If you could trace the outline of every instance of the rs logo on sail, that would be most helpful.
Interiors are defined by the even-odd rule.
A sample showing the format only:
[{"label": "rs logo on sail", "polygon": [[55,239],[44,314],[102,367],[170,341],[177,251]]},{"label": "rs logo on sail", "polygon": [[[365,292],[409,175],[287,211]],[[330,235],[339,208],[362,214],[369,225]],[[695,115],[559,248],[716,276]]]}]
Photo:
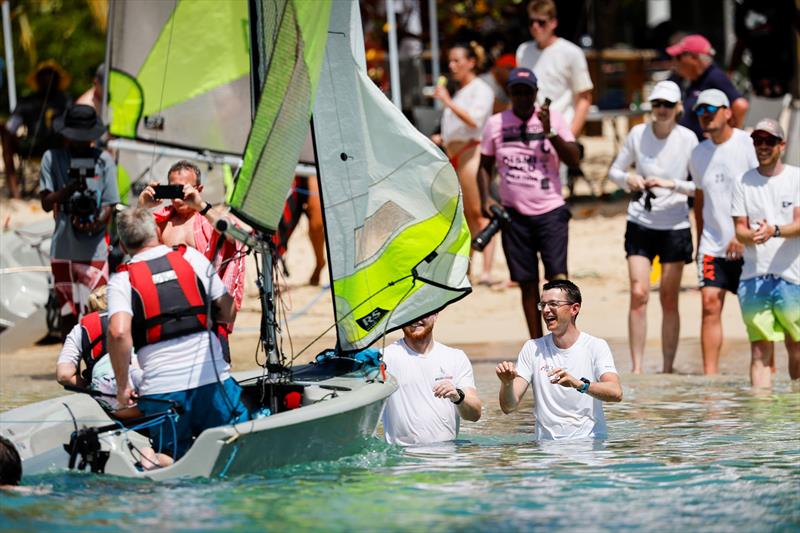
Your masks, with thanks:
[{"label": "rs logo on sail", "polygon": [[381,320],[386,314],[388,310],[381,308],[376,308],[363,317],[356,320],[357,324],[362,328],[367,331],[369,331],[375,327]]}]

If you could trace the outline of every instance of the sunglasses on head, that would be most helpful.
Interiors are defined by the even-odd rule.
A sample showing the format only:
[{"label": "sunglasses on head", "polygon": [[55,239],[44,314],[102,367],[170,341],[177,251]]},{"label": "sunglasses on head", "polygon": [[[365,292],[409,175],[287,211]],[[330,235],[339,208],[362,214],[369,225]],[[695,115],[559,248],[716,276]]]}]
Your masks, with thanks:
[{"label": "sunglasses on head", "polygon": [[772,136],[759,136],[755,137],[752,137],[753,145],[756,146],[765,145],[769,147],[774,147],[781,141],[776,137]]},{"label": "sunglasses on head", "polygon": [[530,18],[529,20],[530,24],[535,24],[541,26],[542,26],[546,25],[549,21],[549,19],[545,18]]},{"label": "sunglasses on head", "polygon": [[719,110],[721,106],[716,106],[705,104],[695,109],[695,113],[698,117],[703,116],[707,114],[714,114]]},{"label": "sunglasses on head", "polygon": [[663,100],[653,100],[655,101],[651,101],[651,106],[653,109],[660,108],[665,108],[670,109],[674,108],[677,104],[676,102],[671,102]]}]

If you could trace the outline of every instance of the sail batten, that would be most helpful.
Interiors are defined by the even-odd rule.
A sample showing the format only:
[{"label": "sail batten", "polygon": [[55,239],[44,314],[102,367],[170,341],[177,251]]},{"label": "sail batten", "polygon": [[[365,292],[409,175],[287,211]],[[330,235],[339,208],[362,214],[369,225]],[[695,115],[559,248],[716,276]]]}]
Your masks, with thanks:
[{"label": "sail batten", "polygon": [[364,349],[386,333],[420,317],[441,309],[471,291],[467,279],[469,233],[466,227],[457,176],[444,154],[410,124],[398,109],[391,104],[366,74],[363,38],[357,2],[334,2],[324,64],[314,112],[314,129],[319,167],[339,349],[344,352]]}]

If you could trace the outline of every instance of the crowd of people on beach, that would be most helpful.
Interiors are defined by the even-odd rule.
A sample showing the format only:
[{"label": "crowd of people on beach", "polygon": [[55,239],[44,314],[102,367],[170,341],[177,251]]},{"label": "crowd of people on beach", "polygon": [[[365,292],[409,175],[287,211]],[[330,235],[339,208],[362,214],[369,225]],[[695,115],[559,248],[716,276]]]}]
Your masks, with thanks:
[{"label": "crowd of people on beach", "polygon": [[[65,342],[57,363],[57,380],[64,385],[97,389],[120,418],[157,413],[163,400],[176,403],[183,411],[174,433],[166,432],[142,455],[143,468],[163,467],[180,458],[203,429],[250,417],[241,400],[241,388],[230,376],[229,336],[244,293],[244,251],[241,244],[217,231],[213,224],[223,211],[203,199],[202,171],[190,161],[178,161],[168,170],[165,186],[154,180],[139,193],[136,206],[114,212],[119,200],[114,160],[97,143],[106,130],[97,114],[99,88],[72,106],[55,102],[52,130],[64,143],[42,153],[39,187],[41,206],[56,217],[50,257]],[[723,337],[721,313],[727,293],[737,294],[751,345],[750,379],[754,387],[769,387],[774,369],[774,342],[785,342],[791,380],[800,377],[800,169],[782,163],[787,137],[777,121],[765,117],[749,134],[741,129],[748,103],[713,60],[715,51],[702,35],[687,35],[666,50],[676,64],[675,79],[658,82],[648,96],[652,121],[632,127],[608,174],[611,180],[631,195],[624,240],[630,283],[629,338],[633,373],[642,372],[652,263],[658,258],[662,267],[659,291],[662,319],[663,372],[672,372],[679,336],[678,302],[683,266],[696,261],[702,298],[702,350],[705,373],[717,374]],[[582,300],[580,289],[568,279],[567,258],[570,212],[562,191],[580,166],[582,150],[577,140],[586,122],[593,86],[583,51],[556,33],[558,18],[553,0],[532,0],[527,9],[532,40],[498,59],[489,77],[481,76],[485,53],[476,42],[453,45],[448,52],[449,70],[458,87],[453,93],[438,83],[433,96],[444,105],[440,141],[459,177],[468,229],[475,238],[493,217],[503,216],[502,244],[512,283],[519,288],[529,336],[516,361],[497,364],[502,412],[515,412],[529,387],[534,388],[537,439],[603,437],[606,433],[602,403],[622,401],[622,386],[608,343],[577,329]],[[405,445],[455,439],[462,418],[476,422],[483,411],[467,355],[433,340],[436,314],[416,320],[403,329],[403,338],[387,347],[382,358],[401,386],[388,402],[382,418],[387,442]],[[485,247],[478,284],[491,284],[492,245]],[[53,67],[36,79],[40,87],[59,86],[60,74]],[[691,197],[696,223],[696,246],[690,228]],[[113,217],[117,239],[110,247],[108,230]],[[318,258],[313,282],[317,283],[324,259]]]}]

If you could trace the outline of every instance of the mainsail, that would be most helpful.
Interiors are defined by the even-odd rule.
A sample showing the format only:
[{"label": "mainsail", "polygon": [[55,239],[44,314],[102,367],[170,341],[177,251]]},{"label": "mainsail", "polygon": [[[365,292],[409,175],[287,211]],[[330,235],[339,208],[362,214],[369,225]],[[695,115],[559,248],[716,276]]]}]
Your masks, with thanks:
[{"label": "mainsail", "polygon": [[257,90],[257,105],[244,156],[244,160],[229,202],[235,213],[259,229],[273,231],[277,229],[285,201],[308,130],[308,125],[319,78],[332,2],[323,1],[281,0],[268,2],[255,2],[251,13],[254,23],[254,53],[256,68],[253,76]]},{"label": "mainsail", "polygon": [[464,219],[459,184],[455,171],[441,151],[412,125],[367,76],[363,37],[358,2],[334,2],[324,63],[314,110],[314,129],[321,184],[339,347],[343,351],[359,350],[368,346],[385,333],[441,308],[468,294],[469,232]]},{"label": "mainsail", "polygon": [[[111,120],[109,132],[119,140],[121,173],[135,179],[163,179],[170,164],[179,158],[193,159],[197,162],[236,164],[244,151],[251,115],[251,100],[248,5],[246,0],[113,0],[110,10],[110,63],[108,100]],[[215,165],[214,174],[205,187],[213,186],[211,201],[222,201],[222,165]]]}]

